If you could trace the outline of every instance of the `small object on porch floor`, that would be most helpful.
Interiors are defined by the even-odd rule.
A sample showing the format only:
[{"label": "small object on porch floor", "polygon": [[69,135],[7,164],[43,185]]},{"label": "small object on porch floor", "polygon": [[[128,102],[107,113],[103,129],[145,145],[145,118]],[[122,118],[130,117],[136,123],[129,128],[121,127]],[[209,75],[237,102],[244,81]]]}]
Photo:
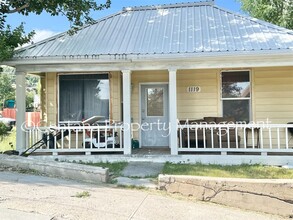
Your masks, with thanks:
[{"label": "small object on porch floor", "polygon": [[134,139],[132,139],[132,149],[138,149],[139,147],[139,141]]}]

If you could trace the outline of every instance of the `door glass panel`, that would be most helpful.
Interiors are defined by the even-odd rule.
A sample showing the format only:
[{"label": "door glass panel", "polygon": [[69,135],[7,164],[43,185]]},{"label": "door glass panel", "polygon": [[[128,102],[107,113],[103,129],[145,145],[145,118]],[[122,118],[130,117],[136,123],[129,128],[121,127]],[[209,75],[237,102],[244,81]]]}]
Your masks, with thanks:
[{"label": "door glass panel", "polygon": [[163,88],[147,88],[147,92],[146,90],[147,96],[147,116],[164,116],[164,102],[163,98],[164,96],[164,92]]}]

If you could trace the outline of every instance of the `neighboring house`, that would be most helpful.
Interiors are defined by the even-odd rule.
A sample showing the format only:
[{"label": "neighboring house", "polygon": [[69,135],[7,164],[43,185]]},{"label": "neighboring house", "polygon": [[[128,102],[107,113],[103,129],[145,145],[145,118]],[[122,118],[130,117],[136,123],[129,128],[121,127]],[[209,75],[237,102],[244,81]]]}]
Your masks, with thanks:
[{"label": "neighboring house", "polygon": [[[269,23],[219,8],[212,2],[204,2],[125,8],[120,12],[97,21],[93,24],[84,27],[73,36],[63,33],[18,50],[14,58],[4,63],[16,67],[18,112],[17,119],[17,148],[22,151],[32,140],[33,129],[28,133],[20,130],[24,117],[25,74],[37,74],[41,76],[42,90],[41,100],[43,127],[55,125],[61,130],[61,137],[56,138],[53,146],[40,150],[57,154],[63,152],[105,152],[120,151],[131,155],[131,137],[140,141],[140,147],[170,147],[170,154],[174,155],[187,153],[232,154],[253,154],[258,155],[279,154],[287,160],[293,152],[293,143],[288,122],[293,122],[293,32]],[[76,124],[93,116],[110,121],[107,126],[80,127],[78,133]],[[124,124],[116,124],[112,121],[123,121]],[[235,125],[235,121],[243,121],[240,125]],[[69,135],[64,135],[65,130],[70,130]],[[134,129],[128,129],[131,123]],[[189,119],[188,123],[181,122]]]}]

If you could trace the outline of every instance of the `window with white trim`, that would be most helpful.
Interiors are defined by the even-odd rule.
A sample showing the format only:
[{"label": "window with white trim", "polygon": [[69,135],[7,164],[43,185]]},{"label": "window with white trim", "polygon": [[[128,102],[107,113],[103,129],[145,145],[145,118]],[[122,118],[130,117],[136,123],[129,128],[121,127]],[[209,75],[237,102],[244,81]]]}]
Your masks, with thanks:
[{"label": "window with white trim", "polygon": [[222,81],[222,88],[221,95],[223,110],[223,117],[233,117],[237,121],[243,121],[250,122],[250,113],[251,94],[250,71],[225,71],[221,73]]}]

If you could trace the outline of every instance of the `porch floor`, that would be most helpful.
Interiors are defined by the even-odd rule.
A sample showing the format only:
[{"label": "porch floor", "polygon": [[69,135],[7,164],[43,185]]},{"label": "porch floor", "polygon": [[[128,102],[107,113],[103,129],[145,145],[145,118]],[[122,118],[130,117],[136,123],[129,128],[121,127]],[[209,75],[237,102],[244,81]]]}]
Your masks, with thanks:
[{"label": "porch floor", "polygon": [[140,156],[157,155],[170,155],[170,148],[162,147],[143,147],[141,148],[133,149],[132,151],[132,155]]}]

